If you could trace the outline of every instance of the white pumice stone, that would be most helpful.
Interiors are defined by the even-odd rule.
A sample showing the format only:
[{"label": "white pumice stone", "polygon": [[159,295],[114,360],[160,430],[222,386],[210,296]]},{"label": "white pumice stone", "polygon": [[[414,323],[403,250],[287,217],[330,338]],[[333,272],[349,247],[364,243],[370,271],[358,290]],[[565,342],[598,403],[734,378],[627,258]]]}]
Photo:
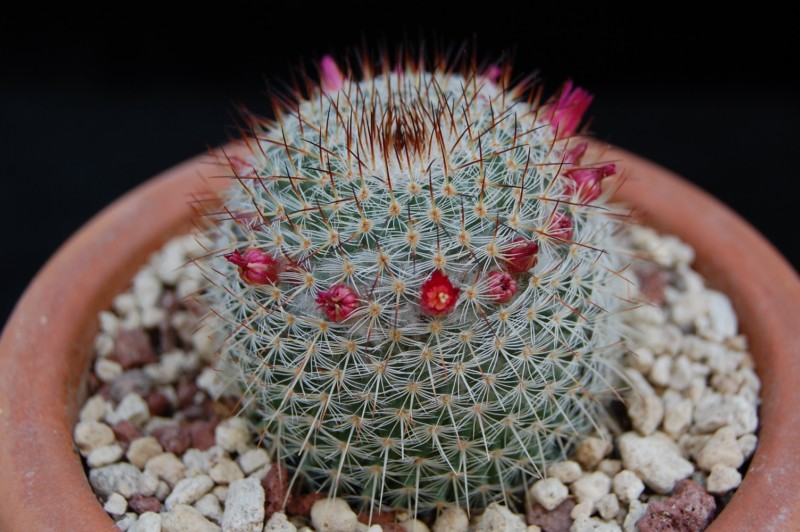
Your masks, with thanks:
[{"label": "white pumice stone", "polygon": [[706,488],[710,493],[717,495],[722,495],[733,489],[737,488],[740,484],[742,480],[742,476],[737,469],[724,464],[715,464],[711,470],[710,474],[707,479]]},{"label": "white pumice stone", "polygon": [[276,512],[268,519],[262,532],[297,532],[296,526],[289,521],[286,515],[282,512]]},{"label": "white pumice stone", "polygon": [[641,477],[645,483],[658,493],[669,493],[678,481],[689,477],[694,470],[693,464],[682,457],[677,444],[664,433],[656,432],[653,436],[642,437],[629,431],[618,438],[618,444],[624,467],[632,471]]},{"label": "white pumice stone", "polygon": [[501,531],[508,532],[526,532],[526,526],[523,516],[513,513],[505,506],[495,503],[491,503],[481,515],[475,517],[470,528],[470,532],[497,532]]},{"label": "white pumice stone", "polygon": [[207,519],[197,510],[191,506],[183,504],[178,504],[170,511],[161,514],[162,519],[161,528],[162,532],[221,532],[221,528]]},{"label": "white pumice stone", "polygon": [[170,487],[175,486],[184,477],[186,466],[172,453],[163,453],[149,459],[146,463],[145,470],[154,476],[166,482]]},{"label": "white pumice stone", "polygon": [[335,532],[347,530],[354,530],[358,522],[357,517],[345,500],[337,499],[323,499],[315,502],[311,509],[311,522],[317,532]]},{"label": "white pumice stone", "polygon": [[613,489],[618,498],[624,502],[628,502],[634,500],[638,500],[645,487],[643,481],[634,473],[628,470],[623,470],[613,477]]},{"label": "white pumice stone", "polygon": [[549,466],[547,472],[549,476],[556,478],[565,484],[569,484],[580,478],[583,473],[580,464],[571,460],[557,462]]},{"label": "white pumice stone", "polygon": [[433,532],[467,532],[469,527],[469,518],[463,509],[455,507],[448,507],[437,518],[433,526]]},{"label": "white pumice stone", "polygon": [[214,482],[208,475],[199,475],[194,477],[182,479],[175,485],[172,491],[165,501],[165,505],[168,510],[172,510],[176,505],[193,504],[214,487]]},{"label": "white pumice stone", "polygon": [[595,467],[602,459],[610,453],[613,447],[609,440],[591,436],[583,439],[578,445],[576,453],[576,460],[582,464],[588,469]]},{"label": "white pumice stone", "polygon": [[112,444],[115,440],[114,434],[110,426],[97,421],[81,421],[76,426],[74,432],[74,437],[75,443],[83,456],[87,455],[96,448]]},{"label": "white pumice stone", "polygon": [[255,471],[267,465],[270,461],[268,453],[262,448],[255,448],[247,451],[240,455],[237,460],[242,471],[247,475],[249,475]]},{"label": "white pumice stone", "polygon": [[584,502],[589,502],[594,503],[609,492],[611,484],[611,479],[603,473],[599,472],[595,472],[586,475],[571,484],[570,488],[579,503]]},{"label": "white pumice stone", "polygon": [[225,509],[222,519],[222,527],[224,531],[261,532],[264,526],[265,512],[265,490],[257,479],[248,478],[234,481],[229,487],[225,504]]},{"label": "white pumice stone", "polygon": [[632,388],[625,395],[628,405],[628,415],[634,428],[641,434],[645,436],[652,434],[658,427],[664,417],[664,407],[661,400],[647,381],[637,370],[627,369],[624,374]]},{"label": "white pumice stone", "polygon": [[114,444],[98,447],[92,450],[87,457],[87,465],[92,468],[96,468],[112,464],[119,461],[123,454],[123,450],[121,446],[115,443]]},{"label": "white pumice stone", "polygon": [[221,522],[223,513],[219,499],[211,493],[208,493],[196,501],[193,506],[205,517],[219,524]]},{"label": "white pumice stone", "polygon": [[216,444],[226,451],[231,452],[245,451],[248,446],[250,438],[250,432],[244,419],[240,418],[230,418],[218,424],[215,430],[215,434]]},{"label": "white pumice stone", "polygon": [[105,511],[113,516],[121,516],[126,512],[127,508],[127,500],[121,495],[117,493],[112,493],[108,498],[103,507]]},{"label": "white pumice stone", "polygon": [[529,495],[544,508],[549,511],[553,510],[567,498],[569,494],[569,490],[561,481],[556,478],[549,478],[536,481],[529,490]]},{"label": "white pumice stone", "polygon": [[161,515],[153,512],[147,512],[140,515],[138,519],[134,525],[127,530],[130,532],[161,532],[162,528],[162,520]]},{"label": "white pumice stone", "polygon": [[157,439],[151,436],[143,436],[132,441],[129,446],[126,455],[128,461],[140,469],[144,469],[146,464],[150,459],[163,453],[164,451]]},{"label": "white pumice stone", "polygon": [[742,465],[744,457],[737,443],[735,428],[727,426],[717,430],[697,455],[697,463],[699,467],[709,471],[716,465],[721,464],[736,469]]},{"label": "white pumice stone", "polygon": [[595,508],[602,518],[606,520],[614,519],[619,512],[620,508],[618,497],[613,493],[609,493],[595,502]]}]

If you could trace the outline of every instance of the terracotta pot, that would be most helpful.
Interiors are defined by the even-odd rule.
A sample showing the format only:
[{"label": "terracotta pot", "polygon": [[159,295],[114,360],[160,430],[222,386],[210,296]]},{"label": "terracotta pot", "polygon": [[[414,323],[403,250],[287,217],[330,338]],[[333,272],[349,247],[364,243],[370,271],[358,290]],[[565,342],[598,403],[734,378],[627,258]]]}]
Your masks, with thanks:
[{"label": "terracotta pot", "polygon": [[[193,215],[186,202],[205,185],[215,189],[225,185],[228,180],[198,179],[199,175],[212,176],[215,167],[202,157],[191,160],[163,174],[118,200],[73,236],[44,267],[19,302],[0,339],[0,529],[18,531],[61,530],[111,530],[115,527],[92,492],[70,435],[86,390],[85,381],[92,356],[92,339],[97,329],[97,312],[109,306],[114,295],[124,290],[145,258],[171,236],[188,227]],[[646,223],[662,231],[680,236],[697,250],[697,266],[712,286],[730,295],[750,344],[763,385],[759,444],[742,486],[713,524],[714,531],[784,529],[800,522],[800,463],[793,454],[800,437],[800,416],[795,415],[800,399],[800,347],[795,330],[800,313],[800,279],[784,259],[758,233],[718,201],[664,169],[621,150],[611,149],[605,157],[619,161],[627,180],[616,197],[638,209]]]}]

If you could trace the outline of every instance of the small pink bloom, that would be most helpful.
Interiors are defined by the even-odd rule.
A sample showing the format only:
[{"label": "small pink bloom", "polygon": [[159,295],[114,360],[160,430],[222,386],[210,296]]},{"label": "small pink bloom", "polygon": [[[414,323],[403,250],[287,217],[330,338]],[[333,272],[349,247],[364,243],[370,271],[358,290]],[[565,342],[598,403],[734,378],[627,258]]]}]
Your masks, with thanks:
[{"label": "small pink bloom", "polygon": [[588,92],[581,88],[577,87],[573,89],[573,85],[571,81],[567,81],[564,85],[557,101],[552,104],[550,119],[549,121],[553,128],[557,128],[559,137],[560,138],[568,137],[573,135],[577,129],[581,121],[593,98]]},{"label": "small pink bloom", "polygon": [[341,89],[344,81],[344,77],[338,65],[330,55],[325,55],[322,59],[320,64],[321,74],[321,84],[324,91],[329,92],[337,91]]},{"label": "small pink bloom", "polygon": [[599,167],[572,169],[565,172],[564,175],[568,180],[566,188],[566,192],[571,195],[576,193],[582,202],[590,202],[598,198],[601,193],[601,183],[602,179],[614,174],[616,170],[615,164],[611,163]]},{"label": "small pink bloom", "polygon": [[488,292],[492,300],[497,303],[505,303],[511,300],[518,290],[518,286],[512,275],[507,272],[496,270],[489,273],[488,278]]},{"label": "small pink bloom", "polygon": [[512,245],[505,255],[506,266],[509,272],[514,273],[523,273],[528,271],[534,267],[538,260],[537,254],[538,252],[538,243],[522,238],[513,240]]},{"label": "small pink bloom", "polygon": [[573,225],[572,218],[567,214],[558,210],[552,217],[548,230],[548,235],[557,238],[567,241],[571,241],[573,237]]},{"label": "small pink bloom", "polygon": [[245,283],[253,285],[275,284],[278,280],[278,276],[281,270],[281,263],[268,254],[256,248],[247,248],[243,254],[237,250],[232,253],[224,255],[227,260],[238,267],[240,277]]},{"label": "small pink bloom", "polygon": [[495,64],[491,64],[486,70],[483,74],[483,77],[495,84],[496,84],[501,75],[503,71],[502,68]]},{"label": "small pink bloom", "polygon": [[421,289],[420,303],[422,310],[426,315],[433,316],[443,316],[448,314],[454,310],[460,290],[451,283],[447,275],[436,269],[429,279],[422,284]]},{"label": "small pink bloom", "polygon": [[580,143],[572,149],[565,154],[564,163],[570,165],[576,165],[580,164],[580,162],[588,147],[588,143],[584,142]]},{"label": "small pink bloom", "polygon": [[319,291],[315,300],[319,308],[321,308],[331,322],[341,322],[348,318],[358,307],[360,303],[356,292],[351,288],[337,283],[325,291]]}]

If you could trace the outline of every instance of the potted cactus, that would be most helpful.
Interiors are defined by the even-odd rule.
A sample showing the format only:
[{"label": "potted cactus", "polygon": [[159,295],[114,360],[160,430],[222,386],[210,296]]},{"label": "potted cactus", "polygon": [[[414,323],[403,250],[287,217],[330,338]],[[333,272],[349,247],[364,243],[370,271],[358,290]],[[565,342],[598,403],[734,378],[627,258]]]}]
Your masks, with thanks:
[{"label": "potted cactus", "polygon": [[[518,494],[581,436],[598,425],[603,412],[597,398],[614,391],[616,361],[627,337],[622,315],[631,303],[625,277],[625,245],[617,233],[627,214],[610,202],[611,197],[638,206],[654,227],[678,234],[696,247],[705,272],[734,297],[765,383],[762,442],[747,480],[720,518],[719,529],[768,527],[779,511],[764,515],[761,509],[784,507],[784,520],[800,516],[797,501],[782,501],[764,487],[777,478],[786,488],[797,485],[796,473],[779,469],[775,461],[800,429],[785,398],[795,396],[789,320],[799,312],[800,282],[782,259],[745,224],[704,195],[666,172],[616,149],[594,150],[576,134],[591,96],[568,83],[548,101],[524,100],[525,86],[507,89],[508,75],[499,69],[430,72],[411,67],[354,80],[327,57],[321,64],[322,84],[308,99],[286,107],[276,124],[253,122],[253,136],[216,154],[238,185],[228,188],[226,180],[208,180],[222,192],[225,208],[207,217],[214,246],[203,266],[212,284],[205,299],[226,342],[221,356],[237,370],[251,418],[263,428],[266,445],[292,472],[292,480],[337,496],[346,496],[372,512],[384,507],[405,507],[414,515],[449,504],[476,509]],[[139,190],[90,225],[47,267],[25,297],[3,335],[0,410],[1,515],[3,525],[13,529],[100,529],[111,525],[88,488],[79,462],[71,452],[71,427],[91,353],[87,347],[96,315],[126,283],[142,258],[193,218],[180,192],[197,188],[195,159]],[[13,398],[26,388],[38,390],[23,412],[15,408]],[[697,217],[716,218],[716,232],[695,232]],[[97,264],[95,277],[81,275],[96,256],[115,257]],[[52,299],[76,301],[75,307],[47,306]],[[766,293],[775,298],[768,308],[758,299]],[[31,350],[49,355],[47,359],[28,356]],[[142,221],[135,229],[127,224],[132,216]],[[634,178],[619,187],[621,173]]]}]

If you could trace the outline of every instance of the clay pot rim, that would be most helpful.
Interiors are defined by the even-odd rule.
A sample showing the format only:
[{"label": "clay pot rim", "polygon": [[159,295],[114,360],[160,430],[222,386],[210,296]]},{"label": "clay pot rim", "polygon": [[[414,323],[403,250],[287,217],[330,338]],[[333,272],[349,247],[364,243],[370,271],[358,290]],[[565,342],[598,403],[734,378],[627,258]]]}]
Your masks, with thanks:
[{"label": "clay pot rim", "polygon": [[[229,182],[225,179],[207,179],[219,173],[209,156],[200,156],[170,169],[112,203],[65,243],[37,275],[17,305],[0,338],[0,464],[0,530],[114,530],[114,526],[92,492],[72,442],[72,428],[77,417],[85,375],[92,353],[92,338],[97,329],[95,314],[110,305],[113,296],[123,290],[149,253],[186,228],[193,213],[187,202],[195,191],[219,190]],[[713,530],[767,530],[800,519],[800,471],[796,460],[784,464],[781,460],[792,455],[794,442],[800,439],[800,418],[794,414],[794,404],[800,404],[800,365],[792,362],[800,356],[800,343],[793,340],[793,326],[800,313],[800,279],[785,259],[754,229],[720,202],[667,170],[617,148],[609,148],[604,157],[617,161],[625,183],[615,195],[619,200],[643,206],[643,221],[658,230],[678,235],[696,249],[698,267],[714,287],[729,294],[740,317],[741,330],[749,336],[758,371],[763,383],[759,444],[741,488],[711,526]],[[194,198],[209,197],[202,192]]]}]

